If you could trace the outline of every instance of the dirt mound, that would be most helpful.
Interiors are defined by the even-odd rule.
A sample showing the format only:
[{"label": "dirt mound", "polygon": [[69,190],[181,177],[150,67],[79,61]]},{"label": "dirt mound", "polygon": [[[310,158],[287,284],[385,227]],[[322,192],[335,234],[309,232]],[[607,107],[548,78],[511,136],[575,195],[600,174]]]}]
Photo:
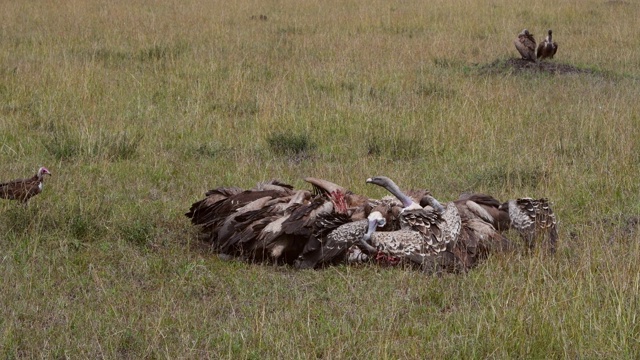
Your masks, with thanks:
[{"label": "dirt mound", "polygon": [[505,60],[497,60],[489,64],[477,65],[481,73],[497,74],[498,73],[544,73],[564,75],[565,74],[595,74],[593,70],[578,68],[572,65],[546,61],[541,61],[536,63],[521,59],[509,59]]}]

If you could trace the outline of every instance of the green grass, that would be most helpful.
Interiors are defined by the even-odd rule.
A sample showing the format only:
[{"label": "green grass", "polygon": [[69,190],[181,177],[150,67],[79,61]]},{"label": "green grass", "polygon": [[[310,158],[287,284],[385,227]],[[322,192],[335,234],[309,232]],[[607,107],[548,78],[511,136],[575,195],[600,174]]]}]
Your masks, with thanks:
[{"label": "green grass", "polygon": [[[0,356],[6,358],[387,358],[637,358],[639,353],[640,230],[632,218],[640,215],[640,58],[637,25],[638,5],[633,2],[415,1],[286,1],[282,2],[118,1],[41,0],[28,2],[5,2],[0,7],[0,181],[32,175],[41,164],[53,171],[42,192],[26,208],[3,200],[0,208]],[[560,246],[555,258],[543,254],[495,256],[467,275],[428,277],[416,272],[365,266],[307,271],[222,260],[198,243],[196,231],[182,214],[209,189],[224,185],[248,187],[273,177],[306,188],[304,176],[324,177],[360,193],[379,198],[384,192],[363,183],[371,175],[389,175],[405,188],[427,187],[442,200],[454,199],[463,191],[486,192],[504,200],[521,196],[550,197],[560,221]],[[589,74],[557,75],[483,71],[483,66],[517,57],[512,40],[525,26],[539,39],[551,27],[560,46],[555,61],[593,71]]]}]

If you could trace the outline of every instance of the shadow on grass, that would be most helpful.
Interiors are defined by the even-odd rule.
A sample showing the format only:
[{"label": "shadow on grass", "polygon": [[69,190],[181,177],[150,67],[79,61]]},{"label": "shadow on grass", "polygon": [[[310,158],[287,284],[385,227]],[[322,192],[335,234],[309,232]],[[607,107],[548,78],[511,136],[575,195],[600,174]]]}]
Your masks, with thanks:
[{"label": "shadow on grass", "polygon": [[305,132],[299,133],[280,132],[269,135],[266,139],[269,148],[274,154],[282,156],[298,156],[312,152],[315,148],[315,143],[314,145],[309,134]]},{"label": "shadow on grass", "polygon": [[113,161],[125,160],[135,158],[137,154],[137,150],[144,136],[140,132],[133,133],[125,131],[113,133],[98,132],[94,134],[84,135],[71,130],[65,126],[51,125],[49,131],[48,141],[44,142],[45,149],[54,157],[58,160],[65,160],[82,157],[89,158],[101,158]]},{"label": "shadow on grass", "polygon": [[393,160],[411,160],[419,158],[423,156],[427,153],[423,143],[418,139],[403,137],[394,137],[392,138],[375,136],[367,140],[367,154],[374,156],[381,156],[389,158]]}]

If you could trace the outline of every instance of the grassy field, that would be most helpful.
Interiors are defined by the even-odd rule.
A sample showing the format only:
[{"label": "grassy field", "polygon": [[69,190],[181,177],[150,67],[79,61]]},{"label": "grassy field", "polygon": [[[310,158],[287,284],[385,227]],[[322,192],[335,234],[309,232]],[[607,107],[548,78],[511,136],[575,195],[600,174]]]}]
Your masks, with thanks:
[{"label": "grassy field", "polygon": [[[640,5],[633,1],[474,1],[341,1],[223,1],[183,0],[135,1],[33,0],[0,3],[0,181],[31,175],[43,164],[54,174],[27,208],[3,200],[0,205],[0,353],[3,358],[248,358],[252,359],[545,358],[638,358],[640,351],[640,239],[637,218],[640,214],[640,32],[637,22]],[[441,200],[455,199],[461,191],[487,192],[503,200],[523,196],[550,197],[560,221],[560,247],[554,258],[542,254],[495,256],[468,274],[428,277],[416,272],[372,267],[339,267],[310,271],[221,260],[196,242],[196,232],[182,214],[210,188],[225,185],[248,187],[273,177],[304,188],[303,176],[322,177],[374,198],[385,193],[363,181],[371,175],[388,175],[405,188],[428,188]],[[483,70],[490,64],[518,57],[512,41],[525,26],[540,40],[550,27],[560,47],[554,61],[593,71],[589,74],[557,75]]]}]

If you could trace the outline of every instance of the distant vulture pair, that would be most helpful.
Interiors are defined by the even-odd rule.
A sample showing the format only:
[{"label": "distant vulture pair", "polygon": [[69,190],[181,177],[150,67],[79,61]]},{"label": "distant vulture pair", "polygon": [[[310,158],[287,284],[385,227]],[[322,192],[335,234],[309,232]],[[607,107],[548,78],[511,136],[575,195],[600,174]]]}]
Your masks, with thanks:
[{"label": "distant vulture pair", "polygon": [[0,183],[0,199],[18,200],[26,205],[30,198],[42,192],[43,187],[44,175],[52,175],[46,167],[40,167],[36,174],[30,178],[12,180],[4,183]]},{"label": "distant vulture pair", "polygon": [[548,36],[536,47],[536,42],[532,34],[525,28],[514,41],[516,48],[521,55],[523,60],[532,61],[542,60],[547,58],[552,59],[555,54],[556,54],[558,47],[557,43],[552,40],[552,30],[548,30]]}]

